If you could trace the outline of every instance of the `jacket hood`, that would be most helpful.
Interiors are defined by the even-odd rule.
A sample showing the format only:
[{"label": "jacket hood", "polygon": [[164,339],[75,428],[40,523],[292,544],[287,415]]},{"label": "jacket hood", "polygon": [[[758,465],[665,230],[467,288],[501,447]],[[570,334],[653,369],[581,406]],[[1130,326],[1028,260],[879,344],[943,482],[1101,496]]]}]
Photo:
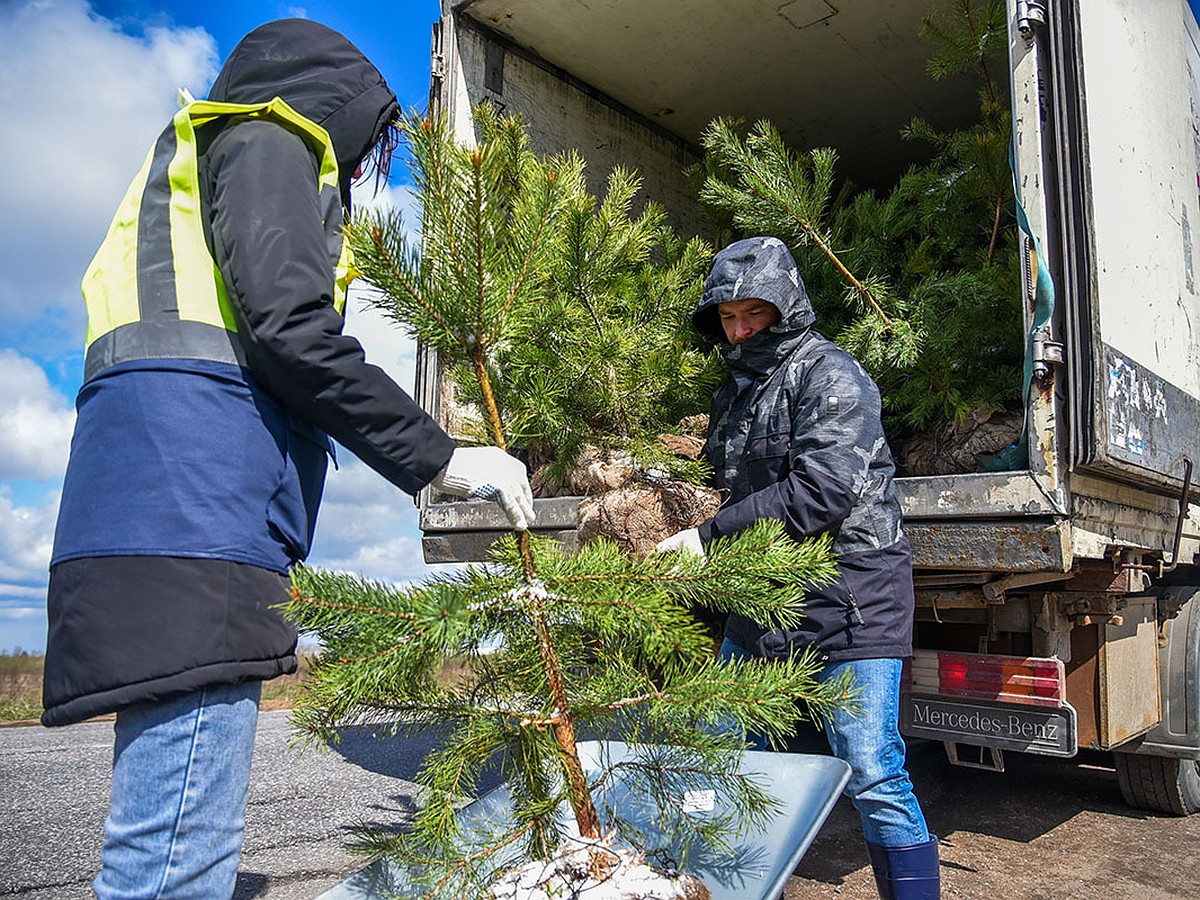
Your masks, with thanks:
[{"label": "jacket hood", "polygon": [[813,323],[815,315],[794,259],[784,243],[775,237],[758,236],[735,242],[717,253],[710,273],[705,282],[702,298],[693,316],[693,323],[703,338],[716,345],[728,345],[718,314],[718,304],[725,302],[755,298],[767,301],[780,311],[780,321],[765,331],[780,335],[806,331]]},{"label": "jacket hood", "polygon": [[209,100],[236,103],[262,103],[279,96],[299,113],[327,130],[334,145],[339,167],[339,181],[344,205],[349,206],[350,184],[355,170],[399,112],[398,101],[380,73],[348,39],[325,26],[307,19],[283,19],[262,25],[244,37],[228,57],[210,91]]}]

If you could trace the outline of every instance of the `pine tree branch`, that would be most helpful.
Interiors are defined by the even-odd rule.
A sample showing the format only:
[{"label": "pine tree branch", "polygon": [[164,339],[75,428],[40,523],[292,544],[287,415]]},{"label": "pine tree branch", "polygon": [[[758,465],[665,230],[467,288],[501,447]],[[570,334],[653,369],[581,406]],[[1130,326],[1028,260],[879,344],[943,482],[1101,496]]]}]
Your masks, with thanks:
[{"label": "pine tree branch", "polygon": [[[533,823],[528,823],[523,827],[515,829],[504,838],[457,860],[453,865],[433,887],[423,896],[422,900],[434,900],[447,885],[451,884],[456,876],[471,877],[473,864],[490,858],[527,835],[535,827]],[[441,856],[423,861],[427,864],[435,864],[443,862]]]},{"label": "pine tree branch", "polygon": [[477,347],[471,354],[470,359],[480,389],[482,394],[487,423],[494,445],[507,451],[507,444],[498,406],[487,369],[484,355]]},{"label": "pine tree branch", "polygon": [[547,625],[544,608],[538,610],[536,624],[538,647],[545,666],[550,695],[561,721],[554,725],[554,732],[559,745],[563,752],[561,762],[568,784],[569,797],[582,837],[595,839],[601,836],[599,821],[578,753],[571,713],[571,704],[566,690],[562,672]]},{"label": "pine tree branch", "polygon": [[345,612],[358,612],[400,619],[413,622],[418,617],[413,613],[374,606],[365,606],[335,601],[319,600],[302,593],[294,584],[289,589],[290,596],[294,602],[323,610]]},{"label": "pine tree branch", "polygon": [[894,327],[895,323],[884,311],[875,299],[873,294],[845,265],[839,257],[814,228],[801,222],[802,227],[805,227],[810,239],[826,256],[842,276],[867,303],[879,318],[889,327]]},{"label": "pine tree branch", "polygon": [[[446,242],[445,252],[439,253],[439,258],[449,263],[460,285],[466,285],[466,274],[459,262],[463,257],[457,245],[456,230],[451,216],[455,205],[449,195],[446,177],[455,170],[443,158],[455,152],[446,145],[445,124],[424,116],[418,124],[408,119],[405,131],[413,141],[414,151],[419,145],[428,155],[429,163],[419,168],[416,180],[421,187],[431,183],[435,199],[434,214],[440,216],[440,228],[422,228],[423,234],[436,231],[440,239]],[[423,220],[429,211],[429,202],[422,202]],[[422,189],[421,196],[426,197],[426,192]]]},{"label": "pine tree branch", "polygon": [[521,728],[531,727],[542,730],[550,726],[558,727],[567,723],[559,712],[546,715],[539,711],[516,709],[509,705],[483,705],[464,701],[456,702],[429,702],[410,699],[405,701],[391,702],[382,700],[370,701],[364,704],[374,711],[404,716],[413,726],[428,727],[442,727],[449,720],[473,721],[485,718],[493,718],[512,722]]},{"label": "pine tree branch", "polygon": [[[483,153],[477,149],[468,154],[471,166],[473,214],[471,218],[475,233],[474,243],[476,307],[474,334],[468,340],[468,351],[477,371],[485,357],[486,349],[491,337],[485,312],[486,297],[488,281],[484,263],[485,243],[483,231],[484,213],[484,193],[482,181]],[[497,446],[504,448],[502,432],[499,428],[499,415],[497,411],[493,421],[494,436],[497,436]],[[495,407],[493,399],[489,415]],[[490,393],[490,384],[487,389]]]},{"label": "pine tree branch", "polygon": [[[542,661],[551,698],[562,720],[554,726],[554,732],[562,751],[561,764],[568,783],[570,801],[582,836],[595,839],[600,836],[599,820],[589,791],[578,753],[572,720],[570,700],[566,690],[562,670],[557,657],[546,620],[545,608],[533,589],[537,576],[528,531],[520,531],[516,537],[526,580],[530,587],[530,594],[536,602],[533,621],[535,636]],[[476,354],[473,359],[477,377],[486,400],[490,398],[488,412],[497,446],[504,447],[504,435],[487,371],[480,355]]]},{"label": "pine tree branch", "polygon": [[504,315],[506,319],[518,298],[532,269],[536,256],[540,249],[541,241],[550,222],[553,209],[552,194],[556,179],[556,173],[552,170],[545,173],[549,195],[542,214],[538,220],[538,226],[528,243],[515,279],[504,304]]},{"label": "pine tree branch", "polygon": [[993,225],[988,245],[986,259],[986,265],[991,266],[993,263],[995,254],[1001,231],[1003,207],[1003,199],[997,195],[995,200]]},{"label": "pine tree branch", "polygon": [[623,633],[632,638],[635,633],[631,629],[636,628],[640,631],[649,630],[652,636],[659,638],[656,647],[670,651],[671,655],[682,658],[692,658],[695,654],[697,641],[690,647],[679,639],[681,635],[680,627],[684,618],[677,607],[669,607],[669,614],[660,621],[654,614],[655,610],[647,609],[648,604],[629,600],[615,600],[611,598],[591,599],[561,595],[558,599],[559,605],[569,608],[573,607],[582,610],[601,610],[610,614],[616,611],[625,613],[623,620],[615,623],[607,630]]},{"label": "pine tree branch", "polygon": [[[390,281],[401,288],[402,292],[412,300],[449,335],[463,342],[458,332],[425,297],[418,287],[409,279],[390,251],[384,239],[383,221],[378,220],[366,222],[365,226],[374,258],[380,267],[386,269]],[[363,233],[353,224],[347,227],[346,231],[351,240],[361,242]]]}]

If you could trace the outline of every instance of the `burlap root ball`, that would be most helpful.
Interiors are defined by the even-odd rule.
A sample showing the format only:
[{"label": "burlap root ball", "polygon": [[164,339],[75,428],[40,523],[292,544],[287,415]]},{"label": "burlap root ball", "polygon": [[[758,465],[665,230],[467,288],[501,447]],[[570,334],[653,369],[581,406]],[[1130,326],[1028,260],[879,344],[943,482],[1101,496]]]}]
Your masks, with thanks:
[{"label": "burlap root ball", "polygon": [[720,505],[720,497],[716,490],[678,482],[634,482],[582,500],[579,507],[578,539],[581,544],[600,536],[613,540],[628,552],[641,556],[653,551],[658,542],[684,529],[695,527],[713,516]]}]

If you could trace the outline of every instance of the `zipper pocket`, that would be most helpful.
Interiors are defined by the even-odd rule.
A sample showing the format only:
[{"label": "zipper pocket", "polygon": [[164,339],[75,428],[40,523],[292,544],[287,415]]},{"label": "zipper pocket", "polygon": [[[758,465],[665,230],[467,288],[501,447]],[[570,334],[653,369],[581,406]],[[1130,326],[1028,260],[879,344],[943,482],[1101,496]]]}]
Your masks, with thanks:
[{"label": "zipper pocket", "polygon": [[858,626],[863,626],[865,623],[860,610],[858,606],[856,598],[852,589],[847,586],[847,593],[852,619]]}]

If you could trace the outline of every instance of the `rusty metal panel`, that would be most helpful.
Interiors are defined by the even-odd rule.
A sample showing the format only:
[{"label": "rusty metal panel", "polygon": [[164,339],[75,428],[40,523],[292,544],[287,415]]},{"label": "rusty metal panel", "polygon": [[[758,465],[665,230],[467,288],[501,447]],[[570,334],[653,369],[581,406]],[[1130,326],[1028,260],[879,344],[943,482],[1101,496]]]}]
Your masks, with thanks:
[{"label": "rusty metal panel", "polygon": [[[1179,514],[1179,498],[1075,472],[1071,478],[1074,543],[1077,554],[1099,558],[1111,547],[1122,546],[1170,553]],[[1188,563],[1200,548],[1200,521],[1197,517],[1197,508],[1193,505],[1184,523],[1180,551],[1180,560]]]},{"label": "rusty metal panel", "polygon": [[1070,569],[1072,560],[1069,538],[1069,524],[1059,521],[1025,520],[1020,522],[1000,521],[907,522],[904,527],[914,551],[914,565],[919,569],[943,569],[998,572],[1065,572]]},{"label": "rusty metal panel", "polygon": [[[1090,179],[1091,230],[1096,252],[1092,302],[1099,310],[1099,338],[1107,346],[1097,374],[1102,398],[1107,381],[1124,377],[1104,370],[1112,349],[1152,371],[1145,374],[1172,384],[1193,399],[1200,397],[1200,370],[1197,366],[1198,335],[1194,326],[1198,299],[1195,265],[1199,247],[1200,199],[1197,190],[1196,110],[1200,100],[1196,25],[1186,3],[1137,0],[1106,0],[1102,3],[1076,2],[1082,69],[1081,95]],[[1110,422],[1109,449],[1115,444]],[[1173,431],[1183,437],[1181,421]]]},{"label": "rusty metal panel", "polygon": [[1113,747],[1147,731],[1159,722],[1161,715],[1156,607],[1156,599],[1152,597],[1134,597],[1129,600],[1121,616],[1099,626],[1101,637],[1098,658],[1098,685],[1100,740],[1103,748]]},{"label": "rusty metal panel", "polygon": [[900,478],[895,481],[905,518],[909,521],[926,518],[1018,516],[1066,516],[1066,510],[1061,498],[1049,495],[1029,472],[1009,472],[1005,473],[972,473],[938,476]]},{"label": "rusty metal panel", "polygon": [[1073,380],[1070,400],[1077,429],[1072,449],[1076,465],[1163,491],[1178,491],[1182,472],[1179,458],[1200,452],[1200,367],[1196,366],[1200,345],[1194,324],[1200,296],[1194,267],[1200,244],[1200,197],[1196,189],[1195,112],[1200,96],[1196,25],[1185,3],[1109,0],[1103,3],[1057,4],[1052,17],[1063,19],[1074,38],[1057,59],[1070,63],[1053,81],[1069,88],[1057,117],[1067,126],[1056,130],[1061,157],[1071,160],[1071,168],[1060,176],[1073,224],[1063,280],[1076,333],[1066,349]]},{"label": "rusty metal panel", "polygon": [[1077,739],[1079,748],[1096,749],[1100,748],[1099,706],[1097,695],[1097,670],[1099,625],[1074,626],[1069,632],[1070,648],[1070,659],[1065,661],[1068,700],[1077,712]]},{"label": "rusty metal panel", "polygon": [[[423,532],[441,532],[487,530],[504,531],[509,529],[508,521],[499,505],[491,501],[473,500],[469,501],[433,503],[425,507],[421,512],[420,527]],[[583,497],[569,497],[541,498],[534,499],[535,531],[573,529],[578,525],[578,506]]]},{"label": "rusty metal panel", "polygon": [[1097,429],[1097,455],[1092,465],[1099,470],[1111,470],[1162,490],[1179,491],[1184,458],[1200,460],[1200,401],[1131,357],[1105,344],[1103,348],[1103,370],[1107,377],[1102,413]]},{"label": "rusty metal panel", "polygon": [[[512,533],[510,530],[480,530],[476,531],[448,532],[425,534],[422,543],[424,558],[427,563],[455,563],[484,561],[488,558],[487,551],[491,544],[499,538]],[[540,536],[551,537],[560,541],[570,548],[575,546],[576,530],[542,530],[534,532]]]},{"label": "rusty metal panel", "polygon": [[[429,504],[421,511],[420,528],[424,534],[422,544],[425,562],[432,563],[473,562],[487,560],[487,548],[497,539],[511,532],[508,521],[498,504],[488,501],[467,501]],[[554,538],[571,546],[575,546],[575,531],[578,521],[578,507],[581,497],[535,498],[534,505],[536,521],[533,533]]]},{"label": "rusty metal panel", "polygon": [[[918,568],[992,572],[1067,572],[1070,567],[1069,526],[1063,522],[1048,522],[1029,519],[1015,522],[993,521],[907,522],[904,528],[914,548],[914,563]],[[508,530],[507,521],[497,504],[485,501],[428,504],[421,512],[420,526],[425,535],[423,543],[427,562],[461,562],[485,559],[486,546]],[[535,500],[536,522],[535,533],[550,533],[562,540],[574,531],[578,522],[578,496]]]}]

